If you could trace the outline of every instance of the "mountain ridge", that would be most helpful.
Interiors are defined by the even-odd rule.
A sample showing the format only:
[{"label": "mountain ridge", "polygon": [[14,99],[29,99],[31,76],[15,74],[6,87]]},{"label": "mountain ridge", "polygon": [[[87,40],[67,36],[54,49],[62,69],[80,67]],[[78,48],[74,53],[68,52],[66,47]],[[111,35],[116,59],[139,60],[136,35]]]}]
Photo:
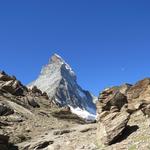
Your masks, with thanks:
[{"label": "mountain ridge", "polygon": [[96,108],[94,103],[93,102],[93,96],[91,95],[89,91],[84,90],[79,86],[77,82],[77,78],[75,73],[71,67],[57,54],[54,54],[49,60],[48,64],[42,67],[40,74],[37,79],[29,84],[28,87],[37,86],[40,90],[44,92],[44,90],[53,101],[53,102],[60,106],[64,106],[69,105],[75,108],[80,107],[78,108],[84,109],[92,113],[96,114]]}]

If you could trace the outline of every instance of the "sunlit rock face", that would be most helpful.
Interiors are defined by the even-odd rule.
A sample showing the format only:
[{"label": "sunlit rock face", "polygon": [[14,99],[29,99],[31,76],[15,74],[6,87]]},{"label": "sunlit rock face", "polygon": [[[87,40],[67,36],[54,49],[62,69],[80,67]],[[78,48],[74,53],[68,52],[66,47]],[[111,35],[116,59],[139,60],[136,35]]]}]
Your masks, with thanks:
[{"label": "sunlit rock face", "polygon": [[53,102],[60,106],[64,106],[69,105],[75,108],[78,107],[86,110],[92,113],[95,113],[96,110],[95,105],[93,102],[93,98],[91,94],[87,91],[83,90],[77,83],[76,76],[73,70],[72,69],[59,55],[55,54],[50,58],[50,59],[48,64],[42,68],[41,72],[38,78],[30,84],[29,83],[29,87],[36,86],[45,93],[46,91],[49,97],[49,98],[53,100]]}]

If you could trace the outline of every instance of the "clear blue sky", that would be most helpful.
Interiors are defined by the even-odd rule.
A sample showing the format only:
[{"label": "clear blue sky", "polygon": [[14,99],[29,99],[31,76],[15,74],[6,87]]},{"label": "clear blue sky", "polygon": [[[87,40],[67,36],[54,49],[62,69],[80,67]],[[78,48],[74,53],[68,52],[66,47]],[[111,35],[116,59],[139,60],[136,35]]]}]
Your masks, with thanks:
[{"label": "clear blue sky", "polygon": [[14,75],[25,84],[29,83],[37,77],[42,66],[47,63],[49,58],[53,53],[57,53],[63,57],[72,67],[75,71],[78,77],[78,81],[82,87],[91,91],[96,95],[104,88],[109,86],[122,84],[126,82],[133,83],[140,79],[150,76],[150,0],[23,0],[0,0],[0,69],[4,70],[10,74]]}]

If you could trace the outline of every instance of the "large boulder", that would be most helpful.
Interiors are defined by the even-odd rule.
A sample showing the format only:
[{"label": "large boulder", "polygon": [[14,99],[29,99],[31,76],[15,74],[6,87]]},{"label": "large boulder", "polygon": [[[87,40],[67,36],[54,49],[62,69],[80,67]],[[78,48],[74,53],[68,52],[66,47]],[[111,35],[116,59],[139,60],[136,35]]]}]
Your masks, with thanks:
[{"label": "large boulder", "polygon": [[124,94],[126,94],[130,87],[131,86],[125,85],[124,86],[114,87],[106,89],[102,92],[100,94],[99,98],[97,102],[97,113],[98,111],[97,119],[98,123],[97,138],[99,144],[102,145],[110,145],[114,143],[122,134],[127,125],[130,115],[126,110],[128,109],[124,109],[128,106],[127,96]]},{"label": "large boulder", "polygon": [[127,97],[118,90],[118,88],[114,87],[115,88],[110,88],[105,90],[101,93],[97,102],[97,110],[99,114],[104,111],[109,111],[113,108],[111,107],[116,107],[114,108],[119,110],[118,111],[123,107],[123,105],[127,104],[128,100],[127,102]]},{"label": "large boulder", "polygon": [[128,114],[130,113],[128,113],[124,111],[125,112],[119,112],[109,113],[107,112],[103,113],[103,114],[100,118],[100,120],[98,124],[97,137],[98,143],[101,145],[110,145],[116,142],[117,139],[120,138],[121,135],[126,127],[129,120],[130,115]]}]

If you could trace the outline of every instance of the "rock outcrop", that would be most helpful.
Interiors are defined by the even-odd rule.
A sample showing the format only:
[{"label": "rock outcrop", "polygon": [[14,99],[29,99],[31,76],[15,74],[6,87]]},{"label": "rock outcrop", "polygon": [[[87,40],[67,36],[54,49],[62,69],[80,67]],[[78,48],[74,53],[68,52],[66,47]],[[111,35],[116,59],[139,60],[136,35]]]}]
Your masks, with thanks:
[{"label": "rock outcrop", "polygon": [[26,94],[27,90],[27,89],[26,87],[22,85],[20,81],[16,80],[16,78],[17,77],[13,76],[12,77],[8,75],[3,71],[1,72],[0,73],[0,90],[5,92],[10,93],[13,95],[17,96],[22,95],[22,96]]},{"label": "rock outcrop", "polygon": [[26,137],[18,135],[18,138],[17,136],[17,132],[13,132],[16,130],[11,131],[13,130],[10,128],[17,126],[20,122],[20,124],[25,121],[34,117],[35,116],[33,112],[35,111],[34,108],[39,108],[40,106],[41,101],[47,101],[47,105],[51,105],[48,103],[50,103],[48,99],[47,94],[42,92],[42,91],[35,87],[34,86],[31,90],[24,86],[21,82],[16,79],[16,77],[7,75],[5,72],[0,72],[0,149],[4,150],[11,149],[13,144],[10,144],[10,142],[15,143],[21,141]]},{"label": "rock outcrop", "polygon": [[[142,111],[144,116],[145,116],[145,123],[147,119],[148,120],[149,120],[150,114],[150,78],[145,78],[134,85],[126,84],[120,86],[116,86],[111,88],[106,89],[100,93],[100,95],[97,104],[97,109],[98,115],[97,119],[98,121],[97,140],[100,145],[104,145],[107,146],[115,143],[118,139],[122,139],[125,130],[127,130],[129,122],[133,122],[133,116],[136,116],[136,114],[140,114],[140,116]],[[129,119],[132,118],[131,120]]]},{"label": "rock outcrop", "polygon": [[118,109],[119,110],[121,109],[123,105],[127,103],[127,97],[125,95],[118,91],[114,91],[110,89],[109,90],[102,92],[99,98],[99,102],[100,102],[102,107],[102,111],[106,110],[110,110],[112,106],[116,106]]},{"label": "rock outcrop", "polygon": [[149,100],[150,96],[149,92],[150,88],[150,78],[146,78],[142,80],[137,82],[136,84],[131,87],[127,93],[128,100],[134,100],[141,99],[145,99]]},{"label": "rock outcrop", "polygon": [[[1,78],[0,83],[0,150],[7,150],[11,149],[17,150],[17,149],[21,150],[25,149],[29,150],[42,149],[49,149],[54,148],[65,149],[67,150],[66,146],[68,145],[68,150],[73,146],[73,150],[78,144],[79,146],[79,141],[75,141],[74,137],[78,138],[78,136],[83,136],[84,139],[83,133],[70,128],[74,127],[78,128],[78,126],[84,128],[86,121],[78,116],[72,113],[71,108],[73,107],[66,106],[61,108],[50,100],[46,92],[43,92],[34,85],[30,90],[26,87],[19,81],[14,77],[12,77],[3,72],[0,73]],[[92,131],[88,128],[89,129],[83,129],[83,131],[87,136],[90,132],[95,132],[95,130],[91,129]],[[86,139],[80,142],[80,146],[81,148],[83,143],[86,143]],[[70,144],[69,141],[73,140],[76,145],[72,145],[70,141]],[[68,135],[73,137],[71,139],[65,134],[70,134]],[[92,141],[94,136],[93,134],[90,139]],[[3,85],[9,85],[9,88],[5,86]],[[18,82],[17,86],[13,85]],[[65,142],[68,141],[68,143]]]},{"label": "rock outcrop", "polygon": [[109,145],[115,142],[121,135],[126,127],[130,117],[130,115],[126,110],[122,111],[123,106],[127,104],[128,103],[127,98],[124,94],[121,93],[118,87],[114,87],[112,88],[106,89],[100,94],[99,99],[97,103],[97,105],[98,119],[97,117],[98,122],[97,139],[99,144],[102,145]]}]

